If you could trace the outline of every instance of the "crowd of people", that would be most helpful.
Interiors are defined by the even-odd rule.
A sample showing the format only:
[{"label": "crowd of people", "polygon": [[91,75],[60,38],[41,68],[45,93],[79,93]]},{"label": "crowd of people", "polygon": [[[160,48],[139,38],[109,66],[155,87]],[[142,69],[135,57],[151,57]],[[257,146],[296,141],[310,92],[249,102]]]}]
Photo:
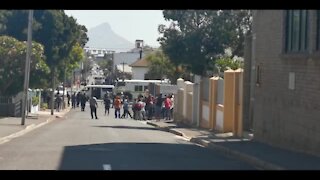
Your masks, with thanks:
[{"label": "crowd of people", "polygon": [[[120,119],[129,118],[137,120],[150,120],[154,119],[158,121],[161,119],[171,120],[173,116],[174,100],[174,95],[172,94],[165,95],[159,94],[156,96],[149,94],[144,96],[140,95],[133,99],[129,99],[129,97],[122,94],[114,96],[110,94],[105,94],[103,98],[104,110],[105,115],[110,115],[110,108],[114,108],[114,117]],[[98,119],[96,111],[98,107],[97,99],[94,97],[89,98],[85,93],[78,92],[71,95],[67,92],[67,102],[70,107],[70,100],[73,109],[80,106],[81,107],[81,111],[85,111],[85,105],[89,100],[91,119]]]},{"label": "crowd of people", "polygon": [[[115,118],[127,118],[129,117],[136,120],[153,120],[151,119],[161,120],[159,119],[171,120],[173,115],[174,101],[174,97],[172,94],[163,96],[160,94],[155,97],[150,94],[146,96],[139,95],[136,99],[130,100],[127,96],[123,96],[118,95],[113,98],[113,102],[111,105],[111,97],[107,95],[104,96],[105,116],[107,111],[109,116],[109,110],[112,105],[115,110]],[[120,114],[122,110],[122,115]]]}]

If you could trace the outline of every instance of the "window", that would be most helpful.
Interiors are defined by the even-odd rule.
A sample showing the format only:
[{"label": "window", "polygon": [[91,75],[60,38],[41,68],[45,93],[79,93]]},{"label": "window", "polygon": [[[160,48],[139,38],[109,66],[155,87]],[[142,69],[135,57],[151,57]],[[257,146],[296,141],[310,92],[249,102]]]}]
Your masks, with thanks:
[{"label": "window", "polygon": [[285,49],[287,53],[294,52],[303,52],[307,51],[308,47],[308,11],[306,10],[287,10],[286,23],[286,45]]},{"label": "window", "polygon": [[319,50],[320,50],[320,10],[317,10],[317,38],[316,49]]},{"label": "window", "polygon": [[136,85],[135,88],[136,93],[137,91],[141,91],[139,92],[143,91],[142,88],[143,86]]}]

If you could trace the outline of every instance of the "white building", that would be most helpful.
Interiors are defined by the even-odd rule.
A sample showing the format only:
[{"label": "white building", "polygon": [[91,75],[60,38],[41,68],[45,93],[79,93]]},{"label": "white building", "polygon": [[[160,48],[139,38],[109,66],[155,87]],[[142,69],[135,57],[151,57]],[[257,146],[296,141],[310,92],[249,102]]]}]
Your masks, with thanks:
[{"label": "white building", "polygon": [[143,58],[141,59],[140,59],[136,61],[130,65],[132,69],[132,75],[133,79],[144,80],[145,78],[145,74],[148,72],[150,63],[144,58]]},{"label": "white building", "polygon": [[114,68],[117,68],[119,64],[120,65],[123,66],[121,65],[125,64],[125,66],[129,65],[135,62],[139,59],[143,58],[145,55],[142,50],[143,46],[143,40],[136,40],[135,47],[135,48],[128,52],[124,52],[114,53],[113,60],[113,64]]},{"label": "white building", "polygon": [[116,51],[108,50],[103,48],[99,48],[85,47],[84,49],[86,53],[88,53],[94,56],[95,57],[104,57],[105,54],[112,54]]}]

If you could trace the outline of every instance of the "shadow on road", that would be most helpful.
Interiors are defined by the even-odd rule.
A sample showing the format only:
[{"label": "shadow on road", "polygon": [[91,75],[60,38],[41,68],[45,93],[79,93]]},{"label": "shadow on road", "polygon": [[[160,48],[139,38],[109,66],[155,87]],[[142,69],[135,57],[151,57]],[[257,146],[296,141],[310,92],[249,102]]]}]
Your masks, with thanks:
[{"label": "shadow on road", "polygon": [[127,129],[134,129],[149,130],[157,130],[156,128],[152,127],[143,127],[129,126],[92,126],[95,127],[108,128],[112,128]]},{"label": "shadow on road", "polygon": [[110,167],[111,170],[210,170],[253,169],[253,168],[241,162],[237,162],[219,155],[219,153],[197,146],[190,144],[176,144],[154,143],[108,143],[104,144],[95,144],[89,145],[69,146],[65,147],[59,168],[59,170],[103,170],[103,167]]}]

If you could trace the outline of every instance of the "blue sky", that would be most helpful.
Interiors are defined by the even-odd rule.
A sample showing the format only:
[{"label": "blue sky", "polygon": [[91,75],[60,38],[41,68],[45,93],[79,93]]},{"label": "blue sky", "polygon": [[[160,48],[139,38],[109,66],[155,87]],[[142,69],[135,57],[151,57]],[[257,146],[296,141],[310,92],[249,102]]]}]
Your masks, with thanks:
[{"label": "blue sky", "polygon": [[164,24],[168,25],[169,23],[164,20],[163,15],[161,10],[65,10],[66,14],[72,16],[77,19],[78,23],[86,26],[88,30],[91,28],[103,23],[108,22],[114,32],[128,40],[133,43],[137,39],[143,39],[145,43],[151,46],[159,46],[157,39],[160,35],[158,32],[158,24]]}]

